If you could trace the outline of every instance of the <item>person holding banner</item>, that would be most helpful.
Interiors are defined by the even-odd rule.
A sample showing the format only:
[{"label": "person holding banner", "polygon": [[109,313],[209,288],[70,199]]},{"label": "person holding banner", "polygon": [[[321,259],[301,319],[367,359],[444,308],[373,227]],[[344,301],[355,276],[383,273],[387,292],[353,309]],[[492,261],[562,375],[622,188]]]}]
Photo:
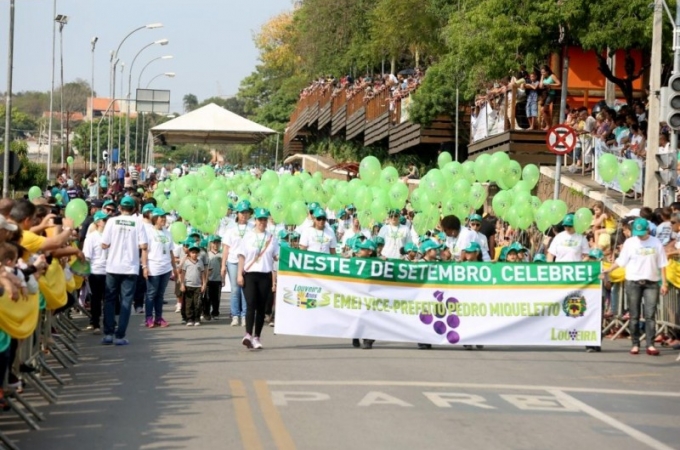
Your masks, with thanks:
[{"label": "person holding banner", "polygon": [[583,261],[590,251],[589,245],[587,239],[582,235],[575,232],[574,225],[574,214],[568,214],[563,220],[562,225],[565,230],[557,234],[550,244],[547,257],[549,262],[576,262]]},{"label": "person holding banner", "polygon": [[301,233],[300,242],[300,249],[320,253],[336,255],[337,240],[334,232],[326,225],[327,219],[325,210],[317,206],[311,214],[314,216],[314,223],[312,226],[303,228]]},{"label": "person holding banner", "polygon": [[238,270],[237,285],[243,288],[247,304],[246,313],[246,333],[242,341],[243,345],[250,349],[262,349],[261,334],[264,323],[267,301],[272,292],[276,291],[276,263],[279,253],[279,244],[277,238],[267,231],[267,224],[270,214],[269,210],[262,208],[257,208],[254,215],[256,220],[255,227],[246,234],[241,241],[239,246],[234,250],[238,256]]},{"label": "person holding banner", "polygon": [[639,354],[640,340],[640,334],[639,319],[642,300],[644,300],[645,335],[648,355],[657,356],[660,352],[654,346],[656,331],[655,315],[659,298],[659,293],[664,296],[668,291],[666,268],[668,261],[663,246],[659,240],[649,234],[649,224],[647,220],[642,218],[636,218],[633,223],[631,229],[632,237],[624,242],[621,252],[615,262],[600,275],[601,279],[619,267],[625,268],[625,282],[624,287],[629,303],[630,318],[629,327],[632,343],[630,354],[635,355]]},{"label": "person holding banner", "polygon": [[[371,258],[375,255],[377,247],[373,241],[369,239],[367,239],[358,243],[357,246],[358,251],[356,256],[359,258]],[[371,339],[363,339],[362,349],[372,349],[375,340]],[[355,348],[359,348],[359,339],[353,339],[352,343]]]},{"label": "person holding banner", "polygon": [[231,315],[232,317],[231,326],[239,326],[239,320],[241,320],[240,326],[245,326],[245,319],[247,312],[246,302],[243,291],[237,283],[238,271],[238,257],[235,250],[240,244],[244,237],[253,227],[249,222],[250,216],[252,212],[250,202],[243,200],[236,205],[237,218],[237,222],[232,226],[227,229],[222,237],[222,246],[223,250],[221,276],[224,280],[228,273],[231,289]]}]

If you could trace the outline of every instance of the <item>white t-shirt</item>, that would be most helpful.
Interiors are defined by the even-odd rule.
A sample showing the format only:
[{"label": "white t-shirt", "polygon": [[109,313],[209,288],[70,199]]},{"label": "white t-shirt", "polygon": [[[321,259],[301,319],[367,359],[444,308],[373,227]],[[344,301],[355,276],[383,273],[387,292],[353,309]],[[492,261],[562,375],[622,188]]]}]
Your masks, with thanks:
[{"label": "white t-shirt", "polygon": [[147,233],[148,247],[148,270],[150,276],[157,276],[165,274],[172,271],[172,266],[171,259],[173,254],[174,246],[170,233],[166,229],[159,230],[152,226],[145,227]]},{"label": "white t-shirt", "polygon": [[179,167],[175,167],[172,171],[173,174],[179,177],[180,176],[182,175],[182,169]]},{"label": "white t-shirt", "polygon": [[396,226],[392,225],[386,225],[381,228],[378,236],[383,238],[385,242],[381,255],[387,258],[394,259],[400,259],[401,257],[400,251],[403,246],[410,241],[410,233],[408,227],[404,225],[400,225]]},{"label": "white t-shirt", "polygon": [[554,262],[579,262],[583,260],[584,255],[588,254],[590,250],[587,240],[583,235],[575,233],[573,234],[564,231],[555,236],[550,245],[548,251],[551,254],[555,257]]},{"label": "white t-shirt", "polygon": [[278,259],[279,251],[279,246],[278,239],[269,232],[260,233],[252,229],[247,232],[234,252],[238,256],[243,256],[245,259],[244,270],[246,273],[251,272],[256,272],[269,273],[275,270],[275,259]]},{"label": "white t-shirt", "polygon": [[631,237],[625,241],[620,254],[616,261],[617,265],[625,268],[625,276],[626,280],[635,281],[639,280],[660,281],[660,269],[666,267],[668,263],[666,255],[663,246],[657,237],[650,236],[645,241],[637,237]]},{"label": "white t-shirt", "polygon": [[108,250],[104,250],[101,246],[103,234],[94,230],[92,233],[87,234],[83,246],[83,253],[85,257],[90,263],[91,269],[91,273],[97,275],[105,275],[106,273],[107,256]]},{"label": "white t-shirt", "polygon": [[299,245],[306,248],[308,251],[329,254],[331,249],[335,250],[337,246],[337,240],[335,234],[327,228],[323,230],[317,230],[319,229],[309,227],[304,229],[300,237]]},{"label": "white t-shirt", "polygon": [[108,249],[108,254],[106,268],[106,273],[117,274],[126,274],[135,275],[139,274],[140,258],[140,246],[147,244],[147,236],[141,219],[130,215],[123,215],[108,219],[103,234],[102,243],[110,246]]},{"label": "white t-shirt", "polygon": [[468,247],[471,242],[477,242],[477,237],[475,232],[465,227],[461,227],[460,231],[457,237],[447,237],[446,244],[451,252],[453,260],[459,260],[463,250]]},{"label": "white t-shirt", "polygon": [[253,225],[249,223],[244,225],[235,224],[227,229],[222,237],[222,245],[230,248],[227,260],[228,263],[234,264],[238,263],[238,254],[234,251],[239,245],[242,239],[247,233],[249,231],[253,229]]},{"label": "white t-shirt", "polygon": [[483,261],[488,262],[491,260],[489,253],[488,242],[487,237],[483,234],[479,232],[475,232],[474,230],[470,230],[475,234],[474,242],[476,242],[480,245],[482,252],[482,257]]}]

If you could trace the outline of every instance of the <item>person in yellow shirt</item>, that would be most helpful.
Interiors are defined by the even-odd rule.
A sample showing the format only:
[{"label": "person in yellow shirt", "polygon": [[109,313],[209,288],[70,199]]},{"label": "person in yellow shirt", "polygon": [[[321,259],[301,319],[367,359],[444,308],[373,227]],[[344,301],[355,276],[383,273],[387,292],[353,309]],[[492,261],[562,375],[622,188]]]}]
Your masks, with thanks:
[{"label": "person in yellow shirt", "polygon": [[71,234],[71,228],[67,226],[62,229],[58,225],[55,235],[51,237],[44,237],[34,233],[31,229],[36,212],[36,206],[27,200],[20,200],[15,203],[10,212],[10,219],[20,227],[22,231],[22,236],[20,244],[25,250],[23,257],[24,260],[28,260],[31,256],[39,251],[48,251],[57,249],[66,244]]}]

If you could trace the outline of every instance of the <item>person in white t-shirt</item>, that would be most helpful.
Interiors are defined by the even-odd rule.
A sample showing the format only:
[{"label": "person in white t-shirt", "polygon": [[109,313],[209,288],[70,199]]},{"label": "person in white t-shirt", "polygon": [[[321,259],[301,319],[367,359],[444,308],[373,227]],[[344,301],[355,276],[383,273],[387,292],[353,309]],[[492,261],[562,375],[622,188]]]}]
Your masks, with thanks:
[{"label": "person in white t-shirt", "polygon": [[105,299],[107,251],[101,247],[104,228],[109,215],[101,211],[94,213],[93,227],[93,231],[86,236],[83,246],[83,254],[90,264],[90,274],[87,278],[91,296],[90,319],[90,325],[86,328],[93,331],[93,334],[101,334],[100,324],[101,320],[102,308]]},{"label": "person in white t-shirt", "polygon": [[469,219],[469,223],[470,229],[474,234],[474,238],[473,242],[475,242],[479,245],[481,252],[483,262],[488,262],[491,260],[489,252],[488,244],[488,240],[486,236],[479,231],[481,229],[482,219],[481,215],[477,214],[472,214]]},{"label": "person in white t-shirt", "polygon": [[256,208],[255,213],[256,226],[245,235],[235,252],[238,256],[238,270],[237,285],[243,287],[248,304],[246,312],[246,333],[241,343],[248,348],[262,349],[261,334],[264,322],[267,301],[276,289],[276,263],[279,253],[279,247],[278,238],[267,231],[267,224],[270,214],[268,210],[263,208]]},{"label": "person in white t-shirt", "polygon": [[222,265],[221,275],[224,280],[228,273],[231,287],[231,313],[232,319],[231,326],[239,326],[239,320],[241,321],[240,325],[245,327],[246,323],[247,306],[246,300],[243,290],[237,283],[238,271],[238,255],[235,251],[246,234],[254,227],[249,221],[252,211],[250,201],[244,200],[237,204],[236,208],[237,216],[236,223],[232,226],[227,228],[222,237]]},{"label": "person in white t-shirt", "polygon": [[[102,341],[103,345],[125,345],[129,344],[125,336],[134,297],[140,262],[143,270],[143,276],[148,278],[147,245],[147,236],[140,218],[131,216],[136,204],[133,198],[126,196],[121,201],[119,207],[121,215],[108,219],[103,234],[101,247],[108,251],[106,269],[106,292],[104,310],[104,337]],[[115,306],[119,298],[121,303],[117,329],[115,323]]]},{"label": "person in white t-shirt", "polygon": [[318,206],[313,213],[314,221],[314,225],[303,229],[300,239],[300,249],[319,253],[332,254],[336,254],[337,241],[335,235],[332,230],[327,227],[326,212]]},{"label": "person in white t-shirt", "polygon": [[443,217],[439,225],[446,235],[446,245],[449,249],[452,256],[452,260],[460,261],[462,256],[462,252],[467,248],[471,242],[476,242],[477,237],[476,233],[467,228],[462,226],[460,220],[453,215]]},{"label": "person in white t-shirt", "polygon": [[378,237],[384,239],[384,246],[380,254],[383,258],[394,259],[401,259],[401,250],[405,245],[411,241],[410,232],[409,228],[405,225],[400,224],[401,211],[397,209],[393,209],[388,212],[388,217],[387,224],[381,228]]},{"label": "person in white t-shirt", "polygon": [[168,323],[163,318],[163,299],[171,274],[175,275],[176,280],[179,275],[176,268],[173,255],[174,245],[169,232],[165,227],[167,213],[162,208],[154,208],[151,212],[151,223],[146,228],[148,243],[148,266],[147,289],[145,305],[145,324],[146,328],[167,327]]},{"label": "person in white t-shirt", "polygon": [[341,247],[343,252],[348,245],[348,241],[358,235],[361,235],[368,239],[371,239],[371,231],[365,228],[362,228],[358,219],[359,218],[354,218],[352,222],[352,228],[345,232],[342,238],[342,242]]},{"label": "person in white t-shirt", "polygon": [[574,225],[574,214],[569,214],[562,220],[563,231],[557,234],[553,239],[548,249],[547,262],[578,262],[583,261],[590,251],[589,245],[587,239],[582,235],[575,232]]},{"label": "person in white t-shirt", "polygon": [[656,334],[655,317],[660,294],[665,295],[668,291],[666,268],[668,262],[664,248],[658,238],[649,235],[649,224],[647,220],[642,218],[636,218],[633,223],[631,229],[632,236],[624,242],[622,249],[614,264],[608,269],[602,272],[601,278],[620,267],[625,268],[625,290],[629,305],[630,316],[629,327],[632,343],[631,354],[635,355],[639,354],[640,340],[640,334],[639,319],[642,300],[644,299],[644,306],[643,313],[645,321],[646,354],[654,356],[660,355],[654,344]]}]

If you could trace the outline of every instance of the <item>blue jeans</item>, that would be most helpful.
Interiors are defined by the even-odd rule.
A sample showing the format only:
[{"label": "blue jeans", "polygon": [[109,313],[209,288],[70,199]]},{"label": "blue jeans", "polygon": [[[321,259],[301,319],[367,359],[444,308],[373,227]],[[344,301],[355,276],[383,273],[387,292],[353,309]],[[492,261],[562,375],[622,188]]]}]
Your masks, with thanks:
[{"label": "blue jeans", "polygon": [[164,295],[170,278],[171,272],[167,272],[167,273],[155,276],[149,276],[146,282],[147,289],[146,290],[145,307],[146,319],[151,318],[155,315],[155,320],[158,321],[162,318],[163,305]]},{"label": "blue jeans", "polygon": [[625,290],[628,302],[630,315],[629,330],[631,337],[633,346],[640,346],[640,334],[639,319],[642,300],[644,300],[644,307],[643,314],[645,321],[645,335],[647,348],[653,346],[656,333],[655,318],[659,296],[660,287],[658,283],[649,281],[644,284],[639,284],[638,282],[625,280]]},{"label": "blue jeans", "polygon": [[[137,275],[107,273],[106,278],[106,289],[104,309],[104,335],[114,335],[115,330],[115,338],[120,339],[124,338],[129,321],[132,303],[133,303],[137,279]],[[121,303],[117,329],[115,325],[115,306],[119,296]]]},{"label": "blue jeans", "polygon": [[615,315],[613,316],[619,317],[623,315],[619,311],[619,300],[622,284],[623,283],[613,283],[612,285],[610,301],[610,306],[611,312]]},{"label": "blue jeans", "polygon": [[238,263],[227,263],[228,274],[231,286],[231,311],[232,317],[246,317],[246,302],[245,295],[242,288],[237,284],[238,268]]}]

